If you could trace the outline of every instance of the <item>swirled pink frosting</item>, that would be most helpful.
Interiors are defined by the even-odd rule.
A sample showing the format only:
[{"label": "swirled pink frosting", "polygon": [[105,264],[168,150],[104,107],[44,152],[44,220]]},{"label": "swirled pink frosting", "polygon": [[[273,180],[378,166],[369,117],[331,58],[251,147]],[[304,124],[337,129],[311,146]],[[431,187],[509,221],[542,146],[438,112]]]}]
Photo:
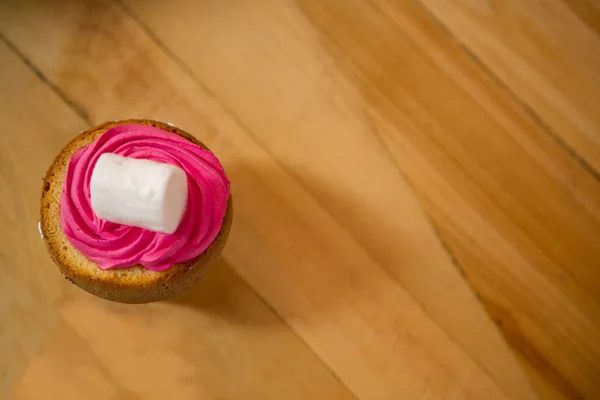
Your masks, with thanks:
[{"label": "swirled pink frosting", "polygon": [[[178,135],[153,127],[132,124],[117,126],[108,130],[91,144],[75,153],[69,161],[61,199],[60,214],[63,231],[74,247],[102,269],[140,265],[149,270],[163,271],[175,264],[184,263],[198,256],[207,249],[216,237],[222,226],[230,190],[229,182],[220,163],[212,153]],[[187,208],[177,229],[173,234],[160,233],[99,219],[91,209],[90,178],[97,159],[104,153],[113,153],[128,157],[151,160],[178,166],[186,172],[188,180],[188,197]]]}]

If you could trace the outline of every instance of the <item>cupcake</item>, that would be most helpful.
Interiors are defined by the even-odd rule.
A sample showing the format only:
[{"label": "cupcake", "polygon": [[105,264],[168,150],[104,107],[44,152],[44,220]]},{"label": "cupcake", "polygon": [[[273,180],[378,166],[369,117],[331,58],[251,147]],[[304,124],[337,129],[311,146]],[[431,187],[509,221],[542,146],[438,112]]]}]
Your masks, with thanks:
[{"label": "cupcake", "polygon": [[66,278],[82,289],[101,298],[124,303],[146,303],[165,299],[190,288],[200,277],[205,268],[220,255],[228,236],[232,221],[232,203],[228,179],[218,159],[200,142],[182,130],[167,124],[151,120],[126,120],[106,123],[81,134],[64,147],[49,168],[43,183],[41,202],[40,231],[50,255]]}]

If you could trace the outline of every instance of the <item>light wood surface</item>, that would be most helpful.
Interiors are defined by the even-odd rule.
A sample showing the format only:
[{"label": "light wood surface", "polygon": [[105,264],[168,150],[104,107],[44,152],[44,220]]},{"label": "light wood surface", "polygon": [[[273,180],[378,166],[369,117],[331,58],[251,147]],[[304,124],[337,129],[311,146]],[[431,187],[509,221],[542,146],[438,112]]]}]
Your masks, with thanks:
[{"label": "light wood surface", "polygon": [[[199,1],[3,0],[0,4],[0,296],[0,399],[600,399],[600,78],[600,5],[594,0],[203,0]],[[207,143],[222,160],[231,179],[236,203],[233,229],[222,260],[187,295],[166,302],[135,306],[115,304],[94,298],[65,281],[47,255],[36,229],[42,175],[60,148],[79,131],[107,120],[138,117],[172,121]]]}]

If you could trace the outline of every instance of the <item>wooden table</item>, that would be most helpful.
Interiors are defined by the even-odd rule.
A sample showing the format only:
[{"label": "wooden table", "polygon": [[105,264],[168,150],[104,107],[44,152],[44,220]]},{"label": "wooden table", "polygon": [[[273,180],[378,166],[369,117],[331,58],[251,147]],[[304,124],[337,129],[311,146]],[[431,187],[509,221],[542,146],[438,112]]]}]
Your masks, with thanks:
[{"label": "wooden table", "polygon": [[[596,0],[145,0],[106,1],[98,0],[1,0],[0,7],[0,373],[3,398],[10,399],[525,399],[600,399],[600,3]],[[220,156],[231,178],[236,202],[234,227],[222,260],[188,294],[166,302],[134,306],[111,303],[92,297],[64,280],[48,257],[36,231],[42,177],[56,153],[74,134],[103,121],[131,117],[146,117],[173,122],[205,141]]]}]

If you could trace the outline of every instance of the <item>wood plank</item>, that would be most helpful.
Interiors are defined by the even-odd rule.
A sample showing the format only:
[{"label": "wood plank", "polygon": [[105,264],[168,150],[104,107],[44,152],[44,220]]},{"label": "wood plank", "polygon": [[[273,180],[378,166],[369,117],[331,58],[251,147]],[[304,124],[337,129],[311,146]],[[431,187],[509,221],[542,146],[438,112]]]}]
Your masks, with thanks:
[{"label": "wood plank", "polygon": [[42,176],[50,163],[65,142],[87,126],[4,43],[0,42],[0,103],[4,130],[0,137],[0,226],[1,254],[0,273],[0,354],[1,398],[8,399],[12,387],[16,385],[14,399],[86,399],[129,398],[160,399],[238,398],[251,399],[338,399],[350,400],[355,398],[331,373],[314,354],[241,279],[224,260],[213,267],[198,286],[183,296],[168,302],[136,306],[115,304],[91,296],[68,283],[51,262],[36,229]]},{"label": "wood plank", "polygon": [[[332,133],[313,140],[310,148],[300,141],[303,159],[289,158],[288,147],[266,153],[251,136],[255,134],[232,121],[238,117],[224,110],[130,18],[110,3],[88,1],[68,4],[5,2],[0,21],[0,31],[12,40],[46,75],[87,111],[93,121],[138,115],[171,120],[201,136],[222,158],[233,181],[236,200],[236,221],[224,258],[265,298],[359,398],[384,399],[436,397],[505,398],[505,391],[512,397],[535,398],[516,363],[456,268],[450,262],[406,182],[395,172],[392,160],[381,158],[380,142],[370,135],[367,121],[353,117],[355,111],[337,89],[343,83],[331,78],[320,82],[322,93],[314,107],[306,110],[309,116],[322,110],[317,133]],[[346,211],[349,225],[343,225],[332,216],[333,206]],[[371,248],[355,235],[357,228],[364,227],[366,236],[374,239]],[[391,263],[404,266],[404,275],[391,274],[385,269]],[[309,100],[317,86],[311,84],[310,91],[297,93],[297,102]],[[303,179],[289,172],[291,166],[305,170]],[[298,57],[311,57],[312,52],[298,53]],[[294,87],[301,92],[305,79]],[[313,67],[320,78],[318,61]],[[346,178],[355,173],[354,182]],[[252,89],[241,85],[240,91]],[[337,164],[348,167],[343,172]],[[43,39],[45,46],[36,45]]]},{"label": "wood plank", "polygon": [[600,116],[596,105],[600,103],[600,81],[597,74],[600,69],[600,7],[598,1],[578,0],[460,0],[456,1],[438,0],[419,0],[461,42],[494,74],[535,112],[553,132],[588,163],[598,173],[600,169]]},{"label": "wood plank", "polygon": [[[444,304],[436,303],[434,293],[441,293],[446,277],[435,283],[419,281],[440,274],[419,265],[426,274],[415,274],[410,254],[398,238],[410,237],[412,226],[404,224],[397,197],[391,194],[399,179],[391,179],[394,163],[378,157],[391,157],[412,184],[491,313],[537,383],[557,396],[597,398],[600,355],[595,344],[600,334],[600,262],[600,248],[594,243],[600,232],[600,190],[597,179],[527,113],[511,93],[489,75],[418,6],[409,1],[322,1],[278,2],[239,2],[205,1],[193,8],[183,0],[147,7],[143,1],[126,2],[149,28],[203,83],[252,130],[271,153],[280,156],[281,163],[374,258],[387,267],[444,327],[458,338],[466,338],[463,328],[454,326],[455,314],[444,320]],[[325,186],[332,183],[345,186],[344,192],[361,197],[356,208],[326,194]],[[382,224],[362,210],[378,210],[389,224]],[[470,337],[465,347],[476,346],[480,355],[483,345]],[[377,161],[363,150],[370,147],[377,148]],[[314,186],[312,175],[319,175],[326,184]],[[378,171],[375,185],[370,171]],[[352,166],[339,160],[354,159]],[[506,372],[497,369],[498,378]],[[362,193],[355,188],[370,188]]]}]

